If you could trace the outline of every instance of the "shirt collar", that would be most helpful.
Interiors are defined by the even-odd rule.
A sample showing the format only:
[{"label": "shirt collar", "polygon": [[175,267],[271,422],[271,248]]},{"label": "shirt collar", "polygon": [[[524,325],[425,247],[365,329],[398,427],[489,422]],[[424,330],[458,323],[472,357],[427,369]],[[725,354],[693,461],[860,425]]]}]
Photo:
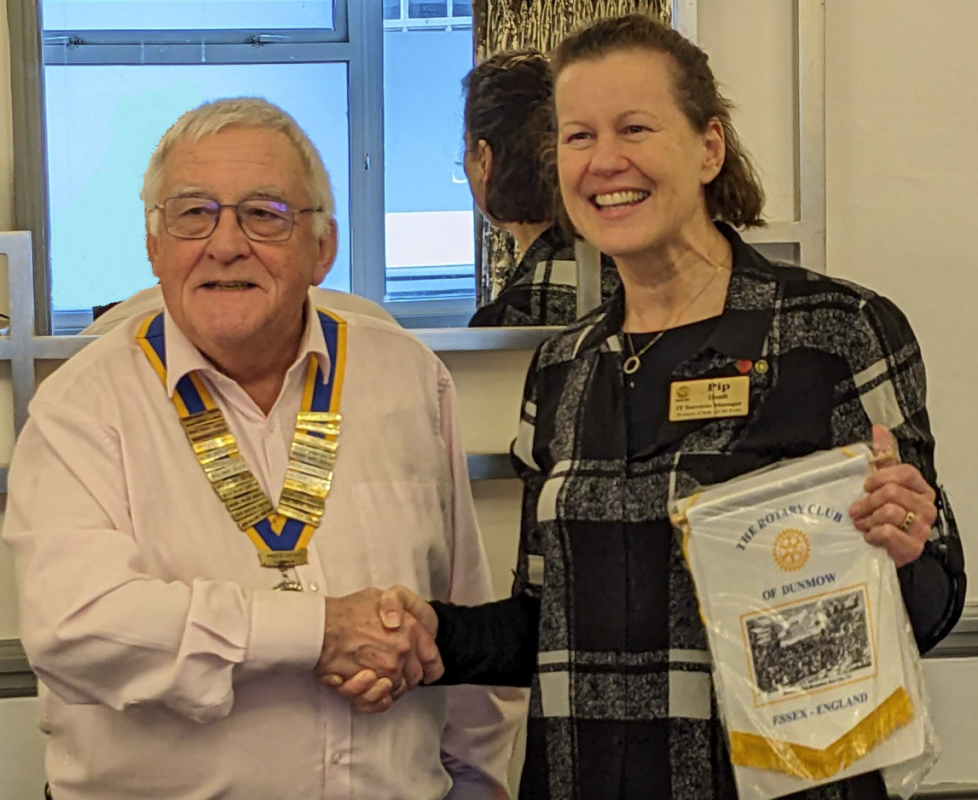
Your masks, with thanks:
[{"label": "shirt collar", "polygon": [[548,255],[559,249],[568,247],[573,248],[573,241],[568,241],[561,233],[559,227],[555,224],[541,232],[524,253],[521,262],[536,264],[543,256]]},{"label": "shirt collar", "polygon": [[[219,371],[192,343],[176,323],[168,310],[164,309],[164,322],[167,370],[166,389],[168,396],[172,398],[179,380],[191,372],[198,371],[221,380],[230,380]],[[328,376],[330,359],[316,309],[313,304],[311,298],[307,297],[303,310],[305,323],[299,349],[295,360],[287,372],[287,376],[306,363],[307,357],[312,356],[318,360],[323,376]]]},{"label": "shirt collar", "polygon": [[[745,242],[733,228],[723,222],[714,222],[718,229],[730,243],[733,257],[732,272],[723,311],[711,335],[704,346],[730,358],[756,360],[762,353],[773,316],[777,283],[776,266]],[[620,286],[616,293],[605,303],[603,319],[599,319],[582,344],[581,351],[589,347],[600,347],[609,337],[616,336],[621,331],[624,320],[624,288]]]}]

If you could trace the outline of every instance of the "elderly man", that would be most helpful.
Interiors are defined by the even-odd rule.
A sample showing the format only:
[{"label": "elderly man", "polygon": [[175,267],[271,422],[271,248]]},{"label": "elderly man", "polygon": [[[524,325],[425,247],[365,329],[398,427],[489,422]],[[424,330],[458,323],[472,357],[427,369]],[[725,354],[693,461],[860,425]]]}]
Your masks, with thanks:
[{"label": "elderly man", "polygon": [[423,596],[470,604],[490,599],[491,591],[460,446],[453,385],[444,365],[420,343],[395,325],[358,314],[315,309],[306,292],[325,277],[337,249],[328,177],[314,146],[289,116],[262,100],[238,99],[210,103],[186,114],[162,137],[143,182],[149,257],[165,298],[165,310],[126,320],[62,367],[39,388],[13,458],[4,536],[14,552],[20,594],[22,641],[40,681],[41,728],[47,735],[47,771],[54,800],[345,798],[428,800],[501,797],[523,698],[506,690],[428,688],[409,693],[385,715],[365,716],[322,685],[319,675],[351,676],[366,665],[386,676],[377,706],[442,670],[430,635],[414,620],[398,632],[384,631],[376,617],[377,585],[405,584]]}]

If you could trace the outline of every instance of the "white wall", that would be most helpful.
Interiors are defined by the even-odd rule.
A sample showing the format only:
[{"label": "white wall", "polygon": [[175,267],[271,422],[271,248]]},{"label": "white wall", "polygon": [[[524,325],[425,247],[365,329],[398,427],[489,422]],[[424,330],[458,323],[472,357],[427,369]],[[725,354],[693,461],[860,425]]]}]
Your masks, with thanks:
[{"label": "white wall", "polygon": [[40,800],[45,782],[43,764],[43,740],[37,725],[38,716],[37,701],[33,698],[0,700],[0,800]]},{"label": "white wall", "polygon": [[938,467],[950,493],[972,565],[978,564],[978,494],[974,490],[978,472],[973,454],[978,435],[973,392],[978,383],[978,315],[973,307],[978,285],[974,222],[978,217],[978,149],[974,145],[978,123],[978,63],[973,36],[978,27],[978,4],[972,0],[945,0],[921,3],[914,0],[828,0],[826,5],[827,111],[827,262],[830,272],[872,287],[895,301],[911,319],[924,353],[930,387],[929,408],[938,444]]}]

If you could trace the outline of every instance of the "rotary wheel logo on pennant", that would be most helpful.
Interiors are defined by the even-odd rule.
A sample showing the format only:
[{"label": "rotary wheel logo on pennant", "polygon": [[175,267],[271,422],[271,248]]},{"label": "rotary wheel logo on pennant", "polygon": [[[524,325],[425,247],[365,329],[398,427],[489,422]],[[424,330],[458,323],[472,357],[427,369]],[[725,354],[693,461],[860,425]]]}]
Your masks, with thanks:
[{"label": "rotary wheel logo on pennant", "polygon": [[800,530],[789,528],[780,532],[775,539],[773,546],[773,556],[776,563],[781,569],[787,572],[793,572],[801,569],[808,561],[810,554],[810,544],[807,536]]}]

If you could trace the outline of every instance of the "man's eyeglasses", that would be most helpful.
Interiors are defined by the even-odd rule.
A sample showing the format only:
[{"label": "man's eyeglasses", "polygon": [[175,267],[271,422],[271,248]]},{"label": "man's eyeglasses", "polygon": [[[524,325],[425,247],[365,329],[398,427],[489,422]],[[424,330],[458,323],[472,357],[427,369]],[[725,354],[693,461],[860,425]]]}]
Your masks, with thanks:
[{"label": "man's eyeglasses", "polygon": [[162,211],[164,229],[172,236],[183,239],[205,239],[212,235],[217,226],[222,208],[234,209],[238,223],[246,237],[254,241],[267,242],[281,242],[289,239],[293,231],[296,214],[323,212],[323,207],[296,209],[285,201],[266,199],[249,199],[236,204],[221,204],[212,198],[189,196],[169,198],[146,212]]}]

